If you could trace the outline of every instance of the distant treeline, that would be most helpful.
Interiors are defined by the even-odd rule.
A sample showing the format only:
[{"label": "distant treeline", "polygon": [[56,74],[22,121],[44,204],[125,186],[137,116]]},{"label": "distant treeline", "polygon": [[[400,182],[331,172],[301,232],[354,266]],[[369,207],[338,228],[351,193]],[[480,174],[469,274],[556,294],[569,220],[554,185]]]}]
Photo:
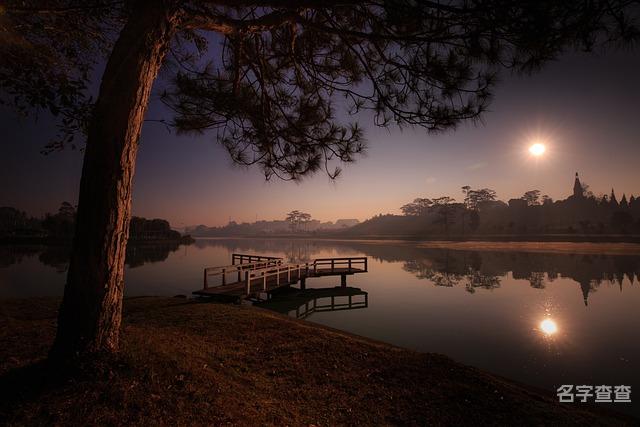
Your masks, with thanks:
[{"label": "distant treeline", "polygon": [[576,173],[573,194],[564,200],[554,201],[546,195],[540,196],[540,190],[527,191],[520,199],[511,199],[506,203],[497,199],[495,190],[488,189],[473,190],[468,186],[462,187],[463,201],[458,203],[453,197],[445,196],[434,199],[419,198],[401,207],[403,215],[379,215],[349,229],[345,234],[357,236],[371,235],[445,236],[459,238],[494,235],[522,235],[526,236],[561,235],[627,235],[640,234],[640,198],[631,197],[627,200],[625,195],[618,201],[613,189],[610,194],[597,197],[590,192],[587,186],[581,184]]},{"label": "distant treeline", "polygon": [[[0,238],[7,240],[58,240],[63,241],[72,239],[75,228],[76,208],[68,202],[63,202],[55,215],[48,213],[42,218],[31,217],[24,212],[11,207],[0,207]],[[129,239],[134,242],[168,241],[187,242],[193,240],[188,236],[182,236],[179,232],[172,229],[168,221],[161,219],[147,219],[139,217],[133,217],[130,222]]]},{"label": "distant treeline", "polygon": [[203,237],[255,236],[267,236],[301,234],[314,234],[341,231],[360,223],[357,219],[338,219],[335,223],[330,221],[323,222],[313,219],[310,214],[296,210],[293,210],[287,214],[286,218],[282,220],[264,221],[257,221],[253,223],[237,223],[231,220],[227,225],[220,227],[209,227],[202,225],[187,228],[187,231],[194,236]]}]

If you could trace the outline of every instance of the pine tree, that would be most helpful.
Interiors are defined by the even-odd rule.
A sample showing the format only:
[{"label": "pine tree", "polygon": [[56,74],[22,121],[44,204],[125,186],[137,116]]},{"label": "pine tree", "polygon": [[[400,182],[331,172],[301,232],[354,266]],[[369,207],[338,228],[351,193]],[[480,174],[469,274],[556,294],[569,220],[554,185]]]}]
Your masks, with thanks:
[{"label": "pine tree", "polygon": [[629,205],[626,198],[626,196],[623,192],[623,195],[619,205],[621,209],[628,209],[629,207]]},{"label": "pine tree", "polygon": [[612,187],[611,194],[609,200],[610,206],[616,208],[620,205],[619,204],[615,195],[614,189]]}]

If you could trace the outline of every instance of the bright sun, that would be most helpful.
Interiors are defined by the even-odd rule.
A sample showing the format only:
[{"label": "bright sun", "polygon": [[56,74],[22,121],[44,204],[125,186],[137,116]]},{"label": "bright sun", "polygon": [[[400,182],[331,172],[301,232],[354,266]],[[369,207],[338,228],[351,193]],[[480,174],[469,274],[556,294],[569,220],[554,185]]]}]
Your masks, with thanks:
[{"label": "bright sun", "polygon": [[532,155],[537,157],[541,156],[545,153],[546,149],[545,145],[541,143],[535,143],[529,147],[529,151]]}]

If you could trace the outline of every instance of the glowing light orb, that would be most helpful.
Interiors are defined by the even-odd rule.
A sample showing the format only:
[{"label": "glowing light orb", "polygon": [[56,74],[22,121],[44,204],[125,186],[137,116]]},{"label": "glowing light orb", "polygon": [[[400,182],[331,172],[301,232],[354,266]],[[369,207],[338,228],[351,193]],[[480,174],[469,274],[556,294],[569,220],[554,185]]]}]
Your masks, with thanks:
[{"label": "glowing light orb", "polygon": [[546,148],[544,144],[540,143],[535,143],[529,147],[529,151],[531,155],[538,157],[544,154],[546,150]]},{"label": "glowing light orb", "polygon": [[558,330],[558,328],[556,322],[549,318],[547,318],[540,323],[540,330],[547,335],[551,335],[555,334]]}]

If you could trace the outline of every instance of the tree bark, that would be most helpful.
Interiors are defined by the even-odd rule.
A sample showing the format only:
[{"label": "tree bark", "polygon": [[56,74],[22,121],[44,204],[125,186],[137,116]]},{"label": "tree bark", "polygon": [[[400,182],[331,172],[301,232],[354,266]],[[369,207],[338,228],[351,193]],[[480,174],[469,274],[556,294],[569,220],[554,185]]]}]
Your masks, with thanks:
[{"label": "tree bark", "polygon": [[178,15],[166,0],[139,0],[133,5],[130,15],[113,48],[103,75],[99,93],[89,130],[81,178],[76,226],[68,275],[58,319],[58,331],[50,356],[55,359],[66,359],[91,353],[113,352],[118,349],[121,320],[125,255],[131,214],[132,183],[139,138],[151,90],[169,44],[178,24]]}]

